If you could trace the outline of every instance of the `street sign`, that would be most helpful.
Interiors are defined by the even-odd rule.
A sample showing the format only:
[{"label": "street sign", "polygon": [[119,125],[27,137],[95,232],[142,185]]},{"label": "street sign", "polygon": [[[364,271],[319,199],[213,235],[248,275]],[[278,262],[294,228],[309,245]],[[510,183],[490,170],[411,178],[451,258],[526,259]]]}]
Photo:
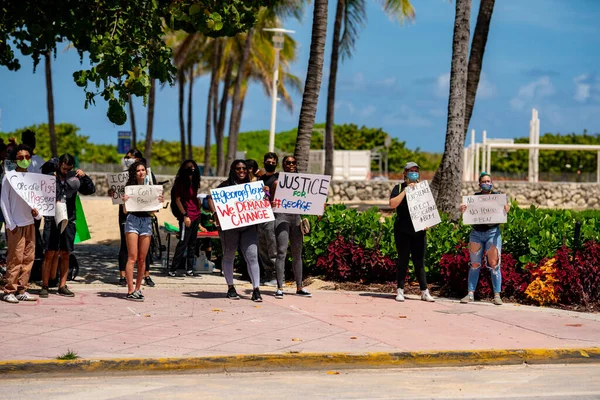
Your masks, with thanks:
[{"label": "street sign", "polygon": [[131,148],[131,135],[132,137],[131,131],[119,131],[118,134],[118,142],[117,146],[118,148],[117,150],[119,154],[126,154]]}]

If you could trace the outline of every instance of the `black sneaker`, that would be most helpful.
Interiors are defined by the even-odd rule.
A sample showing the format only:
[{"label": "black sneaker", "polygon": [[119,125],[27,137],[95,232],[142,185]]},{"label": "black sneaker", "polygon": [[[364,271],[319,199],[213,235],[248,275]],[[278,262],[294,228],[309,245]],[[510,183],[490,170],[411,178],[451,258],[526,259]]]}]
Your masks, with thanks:
[{"label": "black sneaker", "polygon": [[127,286],[127,284],[126,277],[120,277],[119,280],[118,285],[123,287]]},{"label": "black sneaker", "polygon": [[255,288],[253,291],[252,296],[252,301],[257,302],[262,302],[263,300],[261,296],[259,288]]},{"label": "black sneaker", "polygon": [[233,300],[239,300],[240,298],[234,287],[232,286],[233,287],[229,287],[226,297]]},{"label": "black sneaker", "polygon": [[283,299],[284,294],[282,290],[281,289],[277,289],[277,290],[274,295],[275,297],[275,298],[279,299]]},{"label": "black sneaker", "polygon": [[141,292],[137,291],[135,291],[127,295],[126,298],[128,300],[142,302],[144,301],[144,298],[142,294],[141,296]]},{"label": "black sneaker", "polygon": [[59,295],[66,297],[73,297],[76,295],[71,291],[69,290],[67,285],[66,285],[62,287],[59,287],[58,292]]},{"label": "black sneaker", "polygon": [[155,286],[155,284],[150,276],[148,276],[144,278],[144,283],[146,286],[153,287]]},{"label": "black sneaker", "polygon": [[48,287],[42,287],[42,288],[39,293],[39,297],[42,298],[48,298],[49,294]]},{"label": "black sneaker", "polygon": [[298,289],[296,292],[297,295],[304,297],[312,297],[312,294],[307,291],[303,288],[302,289]]},{"label": "black sneaker", "polygon": [[169,277],[175,277],[177,276],[176,271],[173,271],[169,270],[167,274],[168,274]]}]

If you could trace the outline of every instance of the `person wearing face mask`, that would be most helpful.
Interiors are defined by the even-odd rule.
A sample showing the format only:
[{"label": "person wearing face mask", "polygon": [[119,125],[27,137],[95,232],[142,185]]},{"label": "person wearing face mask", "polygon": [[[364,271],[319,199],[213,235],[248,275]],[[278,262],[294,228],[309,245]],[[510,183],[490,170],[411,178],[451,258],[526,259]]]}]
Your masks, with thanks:
[{"label": "person wearing face mask", "polygon": [[[35,301],[36,299],[27,292],[29,279],[35,256],[35,228],[34,221],[42,218],[37,210],[30,207],[12,187],[5,176],[3,180],[0,204],[6,223],[7,246],[8,250],[7,259],[7,270],[4,278],[6,282],[3,291],[3,300],[10,303],[19,303],[19,301]],[[31,151],[28,146],[20,144],[11,155],[11,159],[17,163],[16,172],[26,173],[31,160]]]},{"label": "person wearing face mask", "polygon": [[187,249],[186,275],[190,276],[194,275],[193,267],[196,254],[197,238],[197,234],[198,230],[205,232],[206,230],[200,225],[201,217],[201,205],[198,196],[198,191],[201,179],[199,170],[195,161],[191,160],[186,160],[181,165],[175,179],[173,187],[171,191],[172,198],[171,207],[173,214],[179,221],[180,233],[180,239],[176,247],[168,275],[175,278],[178,267],[182,264],[182,259]]},{"label": "person wearing face mask", "polygon": [[[498,305],[502,305],[501,292],[502,277],[500,268],[501,264],[501,257],[502,239],[499,224],[479,224],[472,226],[469,242],[470,263],[470,267],[468,275],[468,293],[465,297],[461,299],[461,303],[469,303],[474,301],[474,294],[479,279],[480,269],[485,251],[487,268],[490,269],[492,283],[494,294],[493,304]],[[480,195],[499,194],[499,191],[493,191],[493,185],[491,176],[486,172],[481,172],[479,180],[480,191],[473,194]],[[460,209],[461,213],[466,212],[466,205],[461,204]],[[507,214],[510,209],[510,205],[506,204],[503,208]]]},{"label": "person wearing face mask", "polygon": [[[267,286],[277,286],[276,271],[275,263],[276,265],[277,252],[275,230],[275,221],[271,221],[258,225],[258,244],[259,260],[262,267],[261,282]],[[267,196],[270,197],[269,193],[270,188],[277,179],[278,175],[275,171],[278,163],[278,158],[277,154],[273,152],[269,152],[264,155],[263,160],[265,173],[259,179],[263,181],[264,187],[267,191]]]},{"label": "person wearing face mask", "polygon": [[424,266],[426,245],[426,231],[415,232],[410,215],[406,198],[406,191],[407,187],[412,188],[419,182],[419,167],[417,163],[413,162],[409,162],[405,165],[404,172],[405,181],[400,184],[395,185],[390,196],[389,204],[391,208],[396,210],[396,216],[394,224],[394,237],[398,255],[397,268],[397,292],[396,301],[402,302],[405,300],[404,293],[404,288],[406,276],[408,270],[409,260],[411,256],[415,270],[415,274],[419,283],[421,294],[421,300],[429,302],[434,301],[427,288],[426,275]]},{"label": "person wearing face mask", "polygon": [[[227,298],[234,300],[240,299],[233,282],[234,261],[238,246],[247,264],[248,272],[253,288],[252,301],[257,302],[263,301],[259,288],[260,282],[260,274],[258,262],[257,237],[257,229],[256,225],[247,226],[226,230],[219,229],[219,233],[223,249],[222,268],[228,287]],[[250,181],[247,164],[245,160],[237,159],[231,164],[228,179],[220,184],[217,188],[222,188],[251,182]],[[212,197],[209,197],[209,207],[215,216],[215,222],[217,222],[216,208]]]},{"label": "person wearing face mask", "polygon": [[42,166],[42,173],[50,170],[52,174],[56,176],[56,203],[63,203],[66,208],[68,222],[62,233],[57,226],[54,217],[44,217],[44,240],[46,251],[42,268],[42,288],[40,292],[40,298],[48,298],[48,286],[50,277],[55,277],[57,268],[60,270],[60,276],[58,294],[67,297],[74,297],[74,293],[66,285],[69,266],[69,255],[73,252],[76,229],[76,214],[75,210],[77,193],[84,195],[90,195],[95,193],[95,187],[93,181],[80,168],[73,171],[75,163],[74,157],[69,154],[63,154],[57,159],[52,159]]}]

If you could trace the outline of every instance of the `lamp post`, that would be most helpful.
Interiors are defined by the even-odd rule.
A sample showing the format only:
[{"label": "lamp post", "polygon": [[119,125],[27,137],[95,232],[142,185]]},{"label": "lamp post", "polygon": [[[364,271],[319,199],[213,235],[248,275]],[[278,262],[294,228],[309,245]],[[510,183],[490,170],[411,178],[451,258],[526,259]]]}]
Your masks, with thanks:
[{"label": "lamp post", "polygon": [[272,98],[271,120],[270,124],[269,147],[269,152],[274,152],[275,132],[276,120],[277,102],[278,98],[277,91],[279,76],[279,69],[280,51],[283,47],[284,41],[284,34],[289,33],[296,33],[293,31],[280,28],[264,28],[263,31],[272,32],[274,33],[272,38],[275,52],[275,57],[273,71],[273,78],[271,94]]}]

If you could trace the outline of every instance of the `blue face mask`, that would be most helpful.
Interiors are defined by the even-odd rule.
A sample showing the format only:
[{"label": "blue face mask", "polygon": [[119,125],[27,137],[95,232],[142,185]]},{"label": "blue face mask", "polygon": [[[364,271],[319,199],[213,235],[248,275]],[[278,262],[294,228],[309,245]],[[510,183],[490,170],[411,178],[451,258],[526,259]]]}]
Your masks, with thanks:
[{"label": "blue face mask", "polygon": [[408,180],[412,182],[416,182],[419,178],[419,173],[417,172],[408,172],[407,175]]},{"label": "blue face mask", "polygon": [[491,191],[493,186],[492,183],[482,183],[481,182],[480,187],[483,191],[487,191],[487,192]]}]

